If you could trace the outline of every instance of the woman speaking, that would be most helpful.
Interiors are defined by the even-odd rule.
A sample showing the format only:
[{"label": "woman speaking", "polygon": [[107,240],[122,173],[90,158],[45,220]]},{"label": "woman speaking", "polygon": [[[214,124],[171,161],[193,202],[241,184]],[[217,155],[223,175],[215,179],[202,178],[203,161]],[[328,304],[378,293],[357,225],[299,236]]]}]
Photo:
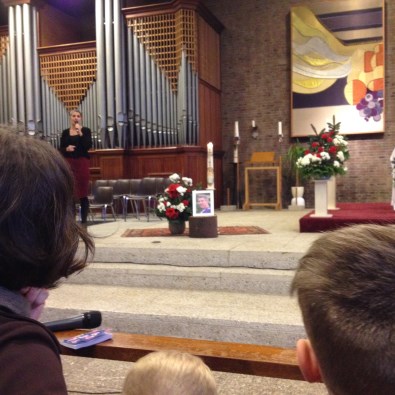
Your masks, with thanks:
[{"label": "woman speaking", "polygon": [[81,210],[81,223],[86,226],[89,208],[88,192],[89,186],[89,150],[92,146],[91,129],[81,126],[82,116],[81,112],[77,110],[72,110],[70,113],[70,118],[71,124],[70,128],[63,130],[60,145],[60,150],[68,162],[74,175],[75,189],[75,197],[79,199]]}]

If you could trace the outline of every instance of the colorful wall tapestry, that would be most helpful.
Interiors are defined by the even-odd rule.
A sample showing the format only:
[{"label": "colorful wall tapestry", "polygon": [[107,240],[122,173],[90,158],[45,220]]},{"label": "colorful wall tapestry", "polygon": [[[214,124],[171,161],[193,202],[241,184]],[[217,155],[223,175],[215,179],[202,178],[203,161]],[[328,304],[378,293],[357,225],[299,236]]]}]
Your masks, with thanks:
[{"label": "colorful wall tapestry", "polygon": [[379,133],[384,132],[384,19],[384,5],[382,0],[344,0],[342,1],[324,1],[312,6],[296,6],[291,8],[292,73],[291,78],[292,87],[291,108],[291,137],[301,137],[314,133],[310,124],[315,125],[319,131],[335,117],[341,124],[341,134]]}]

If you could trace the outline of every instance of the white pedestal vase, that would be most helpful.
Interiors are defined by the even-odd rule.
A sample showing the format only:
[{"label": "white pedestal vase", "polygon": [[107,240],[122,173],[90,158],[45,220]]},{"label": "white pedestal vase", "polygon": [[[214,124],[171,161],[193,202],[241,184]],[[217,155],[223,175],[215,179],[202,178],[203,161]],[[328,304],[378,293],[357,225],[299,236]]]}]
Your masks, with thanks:
[{"label": "white pedestal vase", "polygon": [[336,178],[337,177],[333,176],[329,179],[328,184],[328,210],[339,210],[338,206],[337,208],[336,205]]},{"label": "white pedestal vase", "polygon": [[303,198],[304,192],[304,187],[298,186],[293,186],[295,187],[291,187],[292,198],[291,203],[288,207],[289,210],[300,210],[305,209],[305,199]]},{"label": "white pedestal vase", "polygon": [[328,178],[323,180],[314,180],[315,186],[314,184],[315,202],[315,212],[310,217],[332,217],[332,214],[328,214],[328,182]]}]

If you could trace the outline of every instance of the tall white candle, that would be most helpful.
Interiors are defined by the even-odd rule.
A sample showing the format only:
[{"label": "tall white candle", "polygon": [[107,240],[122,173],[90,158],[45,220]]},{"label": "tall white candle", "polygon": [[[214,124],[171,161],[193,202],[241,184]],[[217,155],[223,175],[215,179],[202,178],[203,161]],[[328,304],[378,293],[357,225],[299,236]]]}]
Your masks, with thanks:
[{"label": "tall white candle", "polygon": [[235,121],[234,137],[239,138],[239,125],[238,121]]},{"label": "tall white candle", "polygon": [[282,123],[280,120],[278,123],[278,135],[281,136],[283,135],[282,130]]},{"label": "tall white candle", "polygon": [[207,145],[207,189],[214,189],[214,169],[213,150],[213,144],[214,143],[210,142]]},{"label": "tall white candle", "polygon": [[252,120],[252,127],[255,128],[256,126],[255,120]]}]

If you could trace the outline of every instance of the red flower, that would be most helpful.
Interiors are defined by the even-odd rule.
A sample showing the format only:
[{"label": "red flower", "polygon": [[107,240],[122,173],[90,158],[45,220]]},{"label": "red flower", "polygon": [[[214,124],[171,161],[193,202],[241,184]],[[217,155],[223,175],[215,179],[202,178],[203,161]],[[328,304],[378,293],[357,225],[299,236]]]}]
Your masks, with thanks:
[{"label": "red flower", "polygon": [[315,147],[319,147],[320,144],[318,142],[314,142],[310,145],[315,148]]},{"label": "red flower", "polygon": [[177,189],[180,185],[178,184],[170,184],[167,189],[166,191],[171,199],[175,199],[176,198],[179,196]]},{"label": "red flower", "polygon": [[310,153],[310,151],[308,149],[304,151],[304,155],[306,155]]},{"label": "red flower", "polygon": [[321,136],[322,139],[326,140],[328,138],[328,134],[327,133],[323,133]]},{"label": "red flower", "polygon": [[171,220],[174,220],[178,218],[179,214],[179,213],[176,209],[169,207],[171,208],[166,209],[166,217]]},{"label": "red flower", "polygon": [[323,147],[319,147],[318,149],[318,153],[320,153],[324,151],[324,148]]},{"label": "red flower", "polygon": [[187,200],[183,200],[182,203],[185,204],[183,205],[187,207],[189,205],[189,201]]},{"label": "red flower", "polygon": [[337,147],[335,146],[331,146],[330,148],[329,146],[328,152],[332,154],[336,154],[337,152]]},{"label": "red flower", "polygon": [[333,140],[334,139],[328,136],[327,141],[329,143],[331,143]]}]

